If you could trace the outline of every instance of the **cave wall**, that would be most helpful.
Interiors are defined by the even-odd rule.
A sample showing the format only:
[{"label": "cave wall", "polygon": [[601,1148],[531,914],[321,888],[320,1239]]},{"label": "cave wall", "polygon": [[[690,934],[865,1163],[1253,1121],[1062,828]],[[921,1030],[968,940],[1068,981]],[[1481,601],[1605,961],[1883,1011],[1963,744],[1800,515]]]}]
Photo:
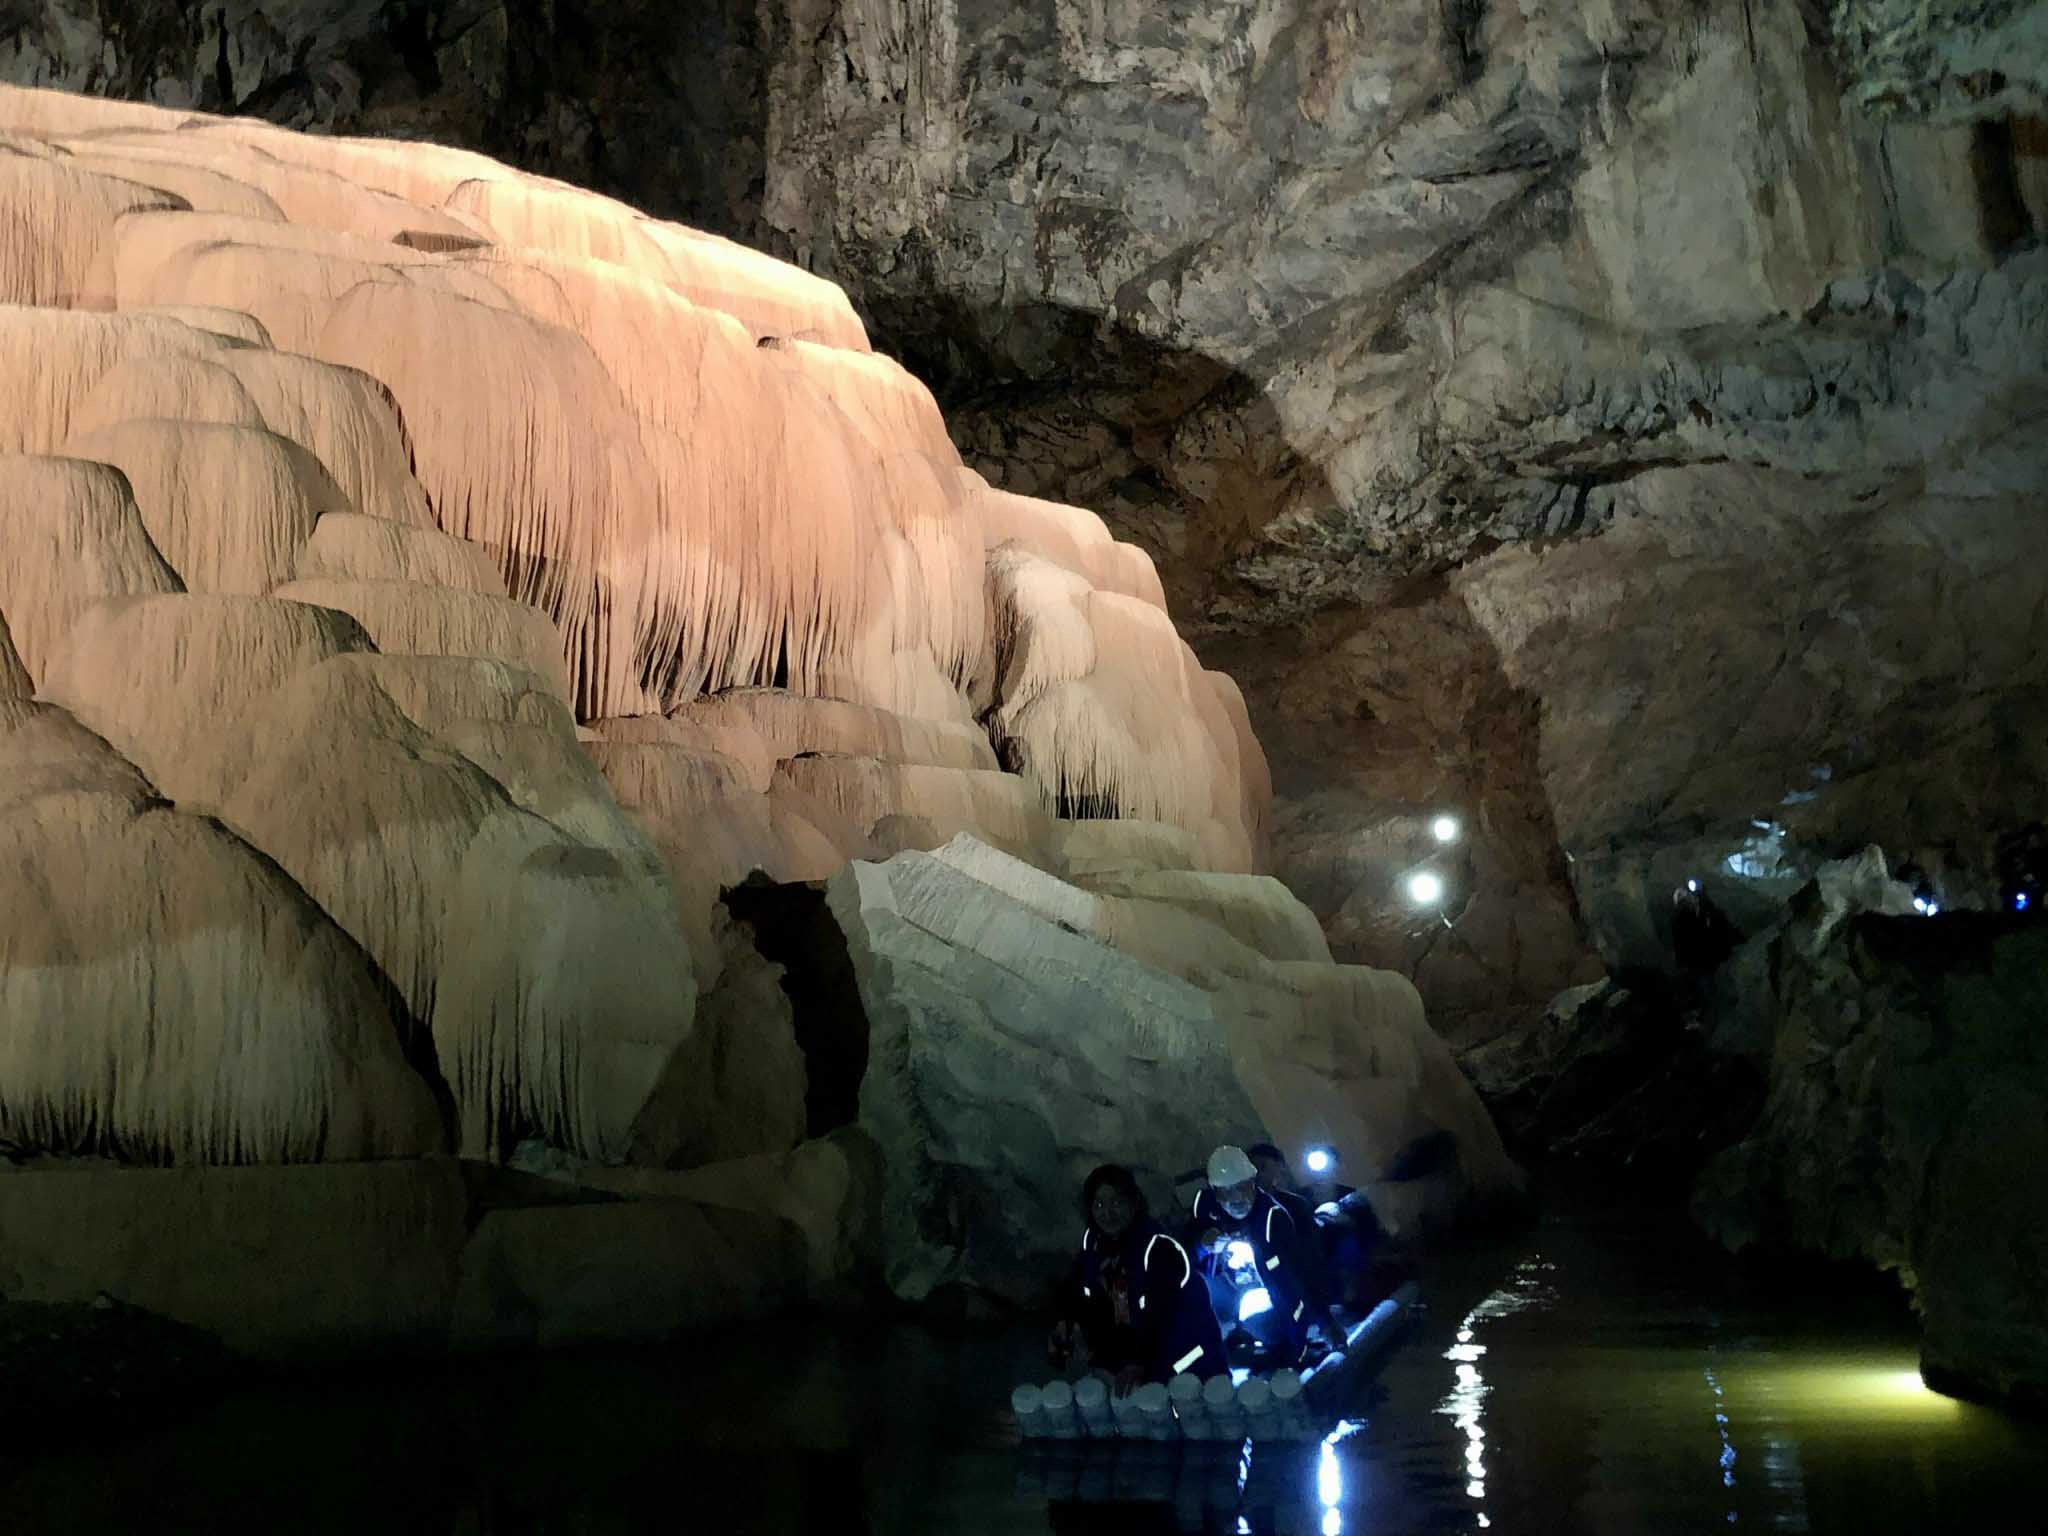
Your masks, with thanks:
[{"label": "cave wall", "polygon": [[[18,0],[0,9],[0,76],[242,111],[312,128],[413,133],[475,145],[751,241],[843,283],[881,344],[933,384],[967,460],[1005,488],[1090,505],[1155,559],[1176,620],[1211,662],[1254,679],[1246,702],[1277,758],[1276,871],[1307,894],[1343,958],[1400,964],[1478,1039],[1599,953],[1612,965],[1667,962],[1669,887],[1697,873],[1740,921],[1761,921],[1818,861],[1878,840],[1970,902],[1988,886],[1984,850],[2044,800],[2032,552],[2043,393],[2041,229],[2048,206],[2042,46],[2024,5],[1621,0],[1597,7],[1462,0],[1206,0],[1165,10],[1133,0],[727,0],[684,8],[475,0],[142,7],[97,0]],[[1396,899],[1416,818],[1456,800],[1474,839],[1452,870],[1456,931],[1438,936]],[[1409,679],[1404,700],[1372,687],[1373,669]]]},{"label": "cave wall", "polygon": [[[2043,804],[2037,567],[2047,191],[2038,43],[2025,47],[2010,7],[1913,20],[1911,47],[1880,5],[1133,4],[795,6],[772,66],[767,237],[848,285],[889,343],[918,361],[971,461],[1000,484],[1086,499],[1157,560],[1177,615],[1213,662],[1244,680],[1262,738],[1273,746],[1276,869],[1307,895],[1340,954],[1401,965],[1421,984],[1434,1014],[1476,1041],[1576,976],[1589,946],[1612,965],[1670,965],[1669,892],[1698,876],[1742,925],[1762,923],[1820,861],[1875,840],[1925,869],[1951,904],[1986,899],[1993,849]],[[1414,828],[1446,803],[1465,812],[1473,841],[1451,868],[1453,932],[1403,909],[1394,882],[1427,853]],[[1996,89],[1941,38],[2006,10]]]}]

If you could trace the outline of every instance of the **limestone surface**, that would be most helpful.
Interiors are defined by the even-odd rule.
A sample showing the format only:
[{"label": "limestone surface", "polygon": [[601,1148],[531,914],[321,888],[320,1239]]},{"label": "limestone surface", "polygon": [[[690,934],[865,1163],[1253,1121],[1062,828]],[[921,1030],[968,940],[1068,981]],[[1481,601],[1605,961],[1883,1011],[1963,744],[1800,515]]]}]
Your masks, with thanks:
[{"label": "limestone surface", "polygon": [[[934,854],[903,852],[881,864],[856,862],[831,881],[827,900],[846,939],[871,1037],[859,1119],[883,1152],[881,1246],[884,1280],[898,1296],[921,1301],[942,1288],[966,1287],[1014,1301],[1037,1301],[1073,1237],[1076,1191],[1094,1164],[1121,1160],[1136,1168],[1159,1212],[1175,1210],[1172,1183],[1221,1139],[1332,1145],[1392,1230],[1406,1238],[1513,1190],[1519,1181],[1485,1112],[1402,977],[1290,956],[1290,945],[1321,949],[1305,911],[1273,883],[1249,891],[1221,877],[1185,873],[1102,882],[1154,888],[1160,901],[1098,895],[961,836]],[[1427,1179],[1393,1179],[1411,1150],[1436,1137],[1455,1149]],[[1229,918],[1241,939],[1189,910],[1206,907]],[[1237,949],[1236,964],[1215,959],[1218,944]]]}]

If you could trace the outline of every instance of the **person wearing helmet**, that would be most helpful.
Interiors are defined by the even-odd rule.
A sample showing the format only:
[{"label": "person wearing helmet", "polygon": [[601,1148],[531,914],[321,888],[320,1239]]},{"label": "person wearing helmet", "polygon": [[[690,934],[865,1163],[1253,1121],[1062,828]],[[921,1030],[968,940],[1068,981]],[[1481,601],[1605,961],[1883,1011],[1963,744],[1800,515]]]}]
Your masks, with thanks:
[{"label": "person wearing helmet", "polygon": [[1105,1374],[1119,1397],[1146,1381],[1164,1381],[1182,1371],[1205,1379],[1228,1370],[1220,1332],[1205,1285],[1185,1247],[1151,1218],[1145,1198],[1129,1169],[1109,1163],[1095,1169],[1084,1183],[1081,1200],[1086,1223],[1075,1268],[1059,1298],[1059,1314],[1047,1346],[1050,1359],[1062,1371],[1084,1351],[1088,1366]]},{"label": "person wearing helmet", "polygon": [[1265,1348],[1274,1364],[1290,1365],[1301,1359],[1311,1326],[1319,1327],[1332,1343],[1342,1337],[1310,1277],[1313,1272],[1300,1247],[1314,1235],[1297,1233],[1294,1217],[1259,1184],[1255,1166],[1241,1147],[1219,1145],[1208,1161],[1205,1184],[1195,1201],[1189,1235],[1225,1333],[1239,1328]]}]

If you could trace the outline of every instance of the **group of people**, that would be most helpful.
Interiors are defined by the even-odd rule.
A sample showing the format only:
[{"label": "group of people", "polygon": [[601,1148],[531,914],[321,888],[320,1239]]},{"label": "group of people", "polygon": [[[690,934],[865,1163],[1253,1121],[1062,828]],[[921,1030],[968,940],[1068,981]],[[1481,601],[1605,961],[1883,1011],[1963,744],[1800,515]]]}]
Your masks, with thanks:
[{"label": "group of people", "polygon": [[[1319,1347],[1340,1347],[1345,1336],[1331,1310],[1344,1273],[1362,1268],[1366,1245],[1357,1220],[1322,1207],[1328,1219],[1318,1219],[1316,1203],[1296,1190],[1286,1155],[1269,1143],[1249,1147],[1221,1146],[1211,1155],[1189,1216],[1177,1234],[1155,1219],[1131,1170],[1111,1163],[1088,1175],[1080,1196],[1086,1223],[1076,1266],[1063,1289],[1048,1349],[1055,1365],[1064,1369],[1078,1360],[1109,1377],[1117,1394],[1185,1372],[1205,1379],[1228,1370],[1234,1355],[1274,1366],[1299,1364]],[[1323,1195],[1348,1193],[1326,1184]]]}]

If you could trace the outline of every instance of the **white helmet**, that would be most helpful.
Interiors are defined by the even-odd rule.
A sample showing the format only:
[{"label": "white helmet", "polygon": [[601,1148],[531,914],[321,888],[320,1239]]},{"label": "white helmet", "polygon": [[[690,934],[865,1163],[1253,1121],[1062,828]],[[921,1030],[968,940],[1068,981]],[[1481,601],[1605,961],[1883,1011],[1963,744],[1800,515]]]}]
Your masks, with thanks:
[{"label": "white helmet", "polygon": [[1216,1148],[1209,1158],[1206,1171],[1208,1184],[1219,1189],[1226,1188],[1253,1180],[1257,1172],[1246,1153],[1236,1145],[1224,1145]]}]

